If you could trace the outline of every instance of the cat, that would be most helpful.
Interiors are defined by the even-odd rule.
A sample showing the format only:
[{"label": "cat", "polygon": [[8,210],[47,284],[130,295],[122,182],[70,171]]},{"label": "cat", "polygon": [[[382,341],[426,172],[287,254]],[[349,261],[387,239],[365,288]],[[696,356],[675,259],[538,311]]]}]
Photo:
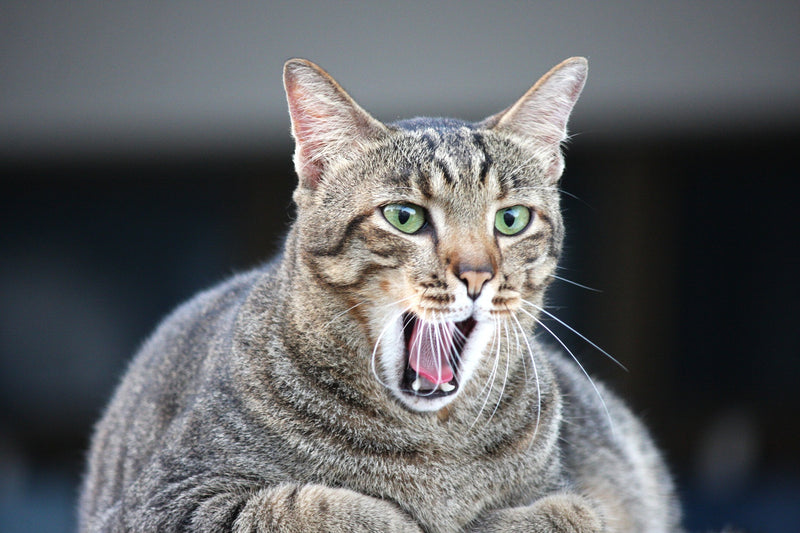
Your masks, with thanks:
[{"label": "cat", "polygon": [[279,257],[255,270],[237,275],[189,301],[164,320],[138,353],[94,432],[80,502],[81,531],[490,532],[680,532],[680,514],[667,468],[643,426],[612,393],[583,374],[576,362],[539,343],[532,334],[545,314],[545,290],[553,278],[565,233],[558,201],[567,121],[586,81],[587,60],[572,57],[553,68],[512,106],[478,123],[423,117],[384,125],[367,113],[323,70],[305,59],[288,60],[283,71],[295,147],[294,162],[299,181],[293,196],[298,211]]}]

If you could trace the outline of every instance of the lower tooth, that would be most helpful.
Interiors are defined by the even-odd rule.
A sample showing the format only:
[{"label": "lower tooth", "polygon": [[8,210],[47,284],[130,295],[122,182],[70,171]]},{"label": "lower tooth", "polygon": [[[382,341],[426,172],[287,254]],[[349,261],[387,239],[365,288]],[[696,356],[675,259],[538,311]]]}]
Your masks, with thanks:
[{"label": "lower tooth", "polygon": [[455,389],[455,386],[448,382],[444,383],[441,383],[438,388],[444,392],[450,392]]},{"label": "lower tooth", "polygon": [[420,390],[421,386],[421,382],[420,378],[417,378],[412,384],[411,386],[414,391],[416,392]]}]

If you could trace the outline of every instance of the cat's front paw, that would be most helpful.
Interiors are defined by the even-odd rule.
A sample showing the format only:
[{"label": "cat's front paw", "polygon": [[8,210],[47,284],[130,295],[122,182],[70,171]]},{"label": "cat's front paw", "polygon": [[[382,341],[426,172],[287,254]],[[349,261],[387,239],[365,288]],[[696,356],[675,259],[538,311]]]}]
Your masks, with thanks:
[{"label": "cat's front paw", "polygon": [[537,521],[541,523],[539,531],[557,533],[602,533],[605,529],[599,513],[593,507],[587,499],[575,494],[566,493],[551,495],[536,501],[530,507],[532,513]]},{"label": "cat's front paw", "polygon": [[346,489],[331,488],[320,485],[285,485],[268,489],[264,489],[248,500],[234,524],[234,532],[259,532],[306,533],[320,532],[341,533],[357,532],[422,533],[418,525],[398,507],[390,502],[368,496]]},{"label": "cat's front paw", "polygon": [[528,506],[496,510],[489,513],[476,522],[469,531],[475,533],[528,533],[532,532],[543,533],[602,533],[606,530],[599,514],[586,499],[578,495],[569,493],[564,493],[547,496],[536,501]]}]

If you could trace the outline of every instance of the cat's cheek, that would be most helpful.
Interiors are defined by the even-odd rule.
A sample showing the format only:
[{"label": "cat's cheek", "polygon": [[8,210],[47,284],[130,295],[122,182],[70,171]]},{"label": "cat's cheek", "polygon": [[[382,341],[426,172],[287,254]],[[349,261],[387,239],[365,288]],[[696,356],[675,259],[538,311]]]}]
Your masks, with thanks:
[{"label": "cat's cheek", "polygon": [[557,263],[556,258],[549,256],[541,256],[526,268],[525,288],[527,292],[542,292],[549,284],[553,280],[552,276],[556,269]]},{"label": "cat's cheek", "polygon": [[396,313],[404,309],[412,308],[419,305],[419,296],[412,288],[412,284],[406,273],[393,269],[386,269],[376,276],[375,280],[365,284],[359,291],[361,297]]},{"label": "cat's cheek", "polygon": [[355,240],[337,254],[317,253],[311,251],[304,253],[304,261],[317,278],[327,285],[357,289],[362,287],[375,279],[383,273],[395,271],[403,265],[404,255],[401,250],[395,250],[395,253],[388,253],[381,250],[371,250],[362,240]]},{"label": "cat's cheek", "polygon": [[375,269],[376,265],[366,261],[361,260],[349,261],[343,261],[341,257],[317,256],[312,256],[307,258],[306,262],[316,278],[323,284],[336,287],[352,287],[361,284],[364,278],[371,269]]},{"label": "cat's cheek", "polygon": [[373,260],[386,262],[390,261],[396,266],[405,263],[404,259],[413,253],[413,245],[407,238],[399,237],[392,232],[374,226],[365,229],[359,236],[366,251],[373,256]]}]

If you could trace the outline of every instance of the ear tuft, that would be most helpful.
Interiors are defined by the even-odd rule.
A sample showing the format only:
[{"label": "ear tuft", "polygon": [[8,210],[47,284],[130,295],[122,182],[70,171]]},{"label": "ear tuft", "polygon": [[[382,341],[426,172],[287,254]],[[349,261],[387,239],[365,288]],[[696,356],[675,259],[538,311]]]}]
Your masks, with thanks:
[{"label": "ear tuft", "polygon": [[546,74],[512,106],[502,112],[488,118],[482,123],[484,127],[510,130],[520,135],[544,144],[557,145],[567,138],[567,123],[572,110],[584,86],[588,71],[588,61],[582,57],[573,57],[562,62],[553,68]]},{"label": "ear tuft", "polygon": [[292,133],[296,143],[294,162],[302,186],[315,190],[322,180],[325,170],[336,160],[346,159],[367,142],[386,130],[385,126],[365,112],[339,85],[331,76],[312,62],[302,59],[291,59],[284,66],[284,83],[292,126]]}]

